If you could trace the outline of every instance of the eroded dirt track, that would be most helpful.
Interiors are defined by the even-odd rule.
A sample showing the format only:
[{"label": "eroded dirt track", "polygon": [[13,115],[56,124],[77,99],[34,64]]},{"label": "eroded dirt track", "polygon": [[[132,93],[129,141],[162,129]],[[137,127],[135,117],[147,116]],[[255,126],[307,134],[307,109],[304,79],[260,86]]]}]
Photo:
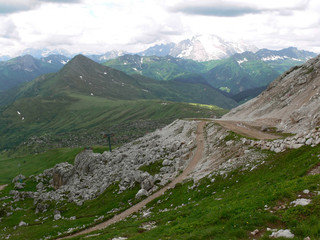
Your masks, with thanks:
[{"label": "eroded dirt track", "polygon": [[204,128],[206,121],[202,121],[198,124],[197,131],[197,147],[193,156],[186,169],[176,178],[170,183],[166,186],[148,197],[142,201],[121,213],[106,221],[94,226],[69,236],[62,238],[57,239],[66,239],[74,237],[85,234],[91,233],[91,232],[105,228],[112,224],[117,222],[127,217],[143,208],[147,204],[155,199],[159,197],[170,188],[173,188],[177,183],[181,183],[184,179],[185,180],[195,167],[200,160],[202,159],[202,155],[204,151],[204,138],[203,134]]},{"label": "eroded dirt track", "polygon": [[251,137],[249,138],[254,138],[263,140],[270,139],[276,139],[280,137],[277,135],[265,132],[260,131],[258,126],[252,125],[248,122],[239,121],[223,120],[214,120],[215,122],[219,124],[225,128],[244,136]]}]

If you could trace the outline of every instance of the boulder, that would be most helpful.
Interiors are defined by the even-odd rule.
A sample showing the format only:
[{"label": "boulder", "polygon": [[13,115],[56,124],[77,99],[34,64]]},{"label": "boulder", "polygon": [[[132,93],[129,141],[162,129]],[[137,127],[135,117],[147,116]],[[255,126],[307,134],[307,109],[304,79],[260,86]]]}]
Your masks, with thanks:
[{"label": "boulder", "polygon": [[162,163],[163,166],[167,166],[171,165],[171,161],[170,161],[167,159],[165,159]]},{"label": "boulder", "polygon": [[23,189],[26,184],[24,183],[19,182],[15,182],[14,188],[17,189]]},{"label": "boulder", "polygon": [[138,199],[144,196],[147,196],[148,194],[148,192],[144,189],[140,189],[137,193],[135,197],[136,198]]},{"label": "boulder", "polygon": [[311,145],[313,141],[313,140],[314,139],[310,138],[306,140],[305,144],[307,145]]},{"label": "boulder", "polygon": [[98,153],[93,153],[93,151],[91,150],[84,150],[76,156],[74,164],[75,171],[81,175],[83,175],[93,173],[94,170],[99,168],[99,164],[102,159],[102,155]]},{"label": "boulder", "polygon": [[25,223],[27,222],[21,221],[20,220],[19,227],[23,226],[27,226],[29,224]]},{"label": "boulder", "polygon": [[272,233],[270,236],[272,238],[281,238],[279,237],[286,238],[294,238],[294,234],[292,234],[290,230],[286,229],[287,230],[283,230],[281,229],[277,231]]},{"label": "boulder", "polygon": [[41,191],[44,187],[44,186],[43,182],[41,182],[37,184],[36,187],[38,191]]},{"label": "boulder", "polygon": [[74,166],[66,162],[65,163],[61,163],[56,165],[53,169],[53,186],[56,190],[57,189],[61,186],[67,184],[69,180],[73,175],[74,173]]},{"label": "boulder", "polygon": [[153,179],[151,178],[146,178],[141,184],[141,188],[146,190],[147,191],[148,191],[154,186]]},{"label": "boulder", "polygon": [[54,213],[54,220],[58,220],[62,218],[60,211],[57,211],[57,209]]}]

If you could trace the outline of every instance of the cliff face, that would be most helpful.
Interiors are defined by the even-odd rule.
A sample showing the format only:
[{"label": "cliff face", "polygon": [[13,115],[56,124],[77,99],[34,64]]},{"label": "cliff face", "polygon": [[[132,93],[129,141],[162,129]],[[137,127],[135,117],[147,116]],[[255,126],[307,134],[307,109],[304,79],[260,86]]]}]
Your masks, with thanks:
[{"label": "cliff face", "polygon": [[320,55],[300,66],[292,68],[269,85],[268,89],[257,97],[246,103],[234,109],[227,114],[223,116],[223,119],[228,120],[254,121],[259,125],[267,125],[274,126],[283,131],[297,133],[311,130],[320,124]]}]

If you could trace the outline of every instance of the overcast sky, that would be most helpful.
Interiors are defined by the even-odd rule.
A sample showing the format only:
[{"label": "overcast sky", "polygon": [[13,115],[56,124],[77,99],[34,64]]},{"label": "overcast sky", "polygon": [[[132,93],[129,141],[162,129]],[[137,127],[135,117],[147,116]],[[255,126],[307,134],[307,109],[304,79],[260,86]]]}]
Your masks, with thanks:
[{"label": "overcast sky", "polygon": [[115,49],[136,52],[153,45],[161,43],[176,42],[200,34],[213,34],[228,40],[240,40],[255,45],[259,48],[279,49],[291,46],[320,53],[320,0],[229,0],[225,1],[211,0],[0,0],[0,55],[18,56],[24,48],[32,48],[65,49],[72,53],[84,52],[89,53],[100,53]]}]

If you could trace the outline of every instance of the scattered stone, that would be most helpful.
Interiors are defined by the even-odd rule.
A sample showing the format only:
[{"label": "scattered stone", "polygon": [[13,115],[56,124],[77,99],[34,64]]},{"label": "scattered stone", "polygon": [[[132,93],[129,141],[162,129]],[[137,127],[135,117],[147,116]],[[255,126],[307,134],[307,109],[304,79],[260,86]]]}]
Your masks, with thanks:
[{"label": "scattered stone", "polygon": [[27,184],[19,182],[15,182],[14,188],[19,190],[25,188],[23,187]]},{"label": "scattered stone", "polygon": [[22,221],[21,220],[18,226],[20,227],[24,226],[28,226],[28,224],[26,222]]},{"label": "scattered stone", "polygon": [[256,229],[253,231],[249,233],[253,236],[254,236],[258,234],[260,232],[258,231],[260,230]]},{"label": "scattered stone", "polygon": [[309,194],[310,192],[310,190],[306,189],[304,190],[303,191],[304,194]]},{"label": "scattered stone", "polygon": [[311,203],[311,199],[299,198],[301,199],[298,199],[294,201],[293,201],[289,204],[296,206],[300,205],[301,206],[305,206]]},{"label": "scattered stone", "polygon": [[41,191],[44,187],[44,186],[43,182],[41,182],[37,184],[36,187],[38,191]]},{"label": "scattered stone", "polygon": [[147,196],[148,194],[148,192],[144,189],[140,189],[136,195],[135,198],[139,199],[140,198],[144,196]]},{"label": "scattered stone", "polygon": [[85,236],[84,238],[89,238],[101,235],[100,233],[96,233],[98,234],[93,234]]},{"label": "scattered stone", "polygon": [[290,230],[286,229],[287,230],[283,230],[281,229],[277,231],[272,233],[270,236],[272,238],[281,238],[279,237],[288,238],[294,238],[294,234],[292,234]]},{"label": "scattered stone", "polygon": [[54,220],[56,221],[62,218],[61,213],[59,211],[55,211],[54,216]]},{"label": "scattered stone", "polygon": [[153,222],[147,222],[142,224],[140,227],[141,228],[148,231],[154,228],[156,228],[156,222],[152,221]]}]

